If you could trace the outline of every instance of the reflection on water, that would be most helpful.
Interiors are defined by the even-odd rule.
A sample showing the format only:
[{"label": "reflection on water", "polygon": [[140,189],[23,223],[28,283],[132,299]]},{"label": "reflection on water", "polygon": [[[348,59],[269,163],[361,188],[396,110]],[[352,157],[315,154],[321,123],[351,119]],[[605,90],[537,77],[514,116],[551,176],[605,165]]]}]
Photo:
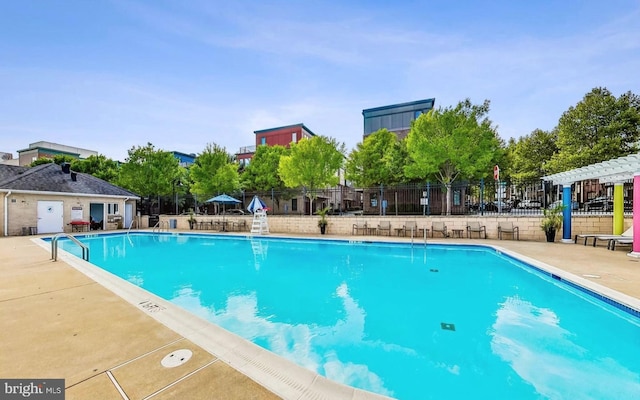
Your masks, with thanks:
[{"label": "reflection on water", "polygon": [[[381,378],[370,370],[367,365],[341,361],[339,349],[352,346],[388,346],[383,343],[375,343],[364,339],[365,313],[349,295],[347,284],[342,282],[336,289],[336,294],[342,301],[345,318],[339,320],[332,326],[309,324],[291,324],[271,321],[269,317],[259,317],[258,299],[255,292],[243,295],[233,295],[228,297],[224,308],[218,309],[201,304],[199,294],[189,288],[182,288],[171,301],[195,314],[260,345],[277,354],[331,379],[388,396],[393,396],[393,392],[384,387],[384,383]],[[390,344],[389,349],[395,348]]]},{"label": "reflection on water", "polygon": [[265,261],[267,254],[268,248],[268,244],[260,240],[254,240],[252,237],[250,240],[251,244],[252,252],[254,256],[254,267],[257,272],[260,268],[261,263]]},{"label": "reflection on water", "polygon": [[[575,342],[576,336],[560,326],[560,319],[552,310],[537,307],[529,302],[511,296],[500,306],[493,329],[491,347],[494,353],[510,364],[516,373],[536,388],[538,393],[550,399],[610,399],[625,398],[625,393],[637,393],[640,399],[640,376],[621,365],[611,358],[597,358],[586,348]],[[615,340],[615,336],[608,339]]]}]

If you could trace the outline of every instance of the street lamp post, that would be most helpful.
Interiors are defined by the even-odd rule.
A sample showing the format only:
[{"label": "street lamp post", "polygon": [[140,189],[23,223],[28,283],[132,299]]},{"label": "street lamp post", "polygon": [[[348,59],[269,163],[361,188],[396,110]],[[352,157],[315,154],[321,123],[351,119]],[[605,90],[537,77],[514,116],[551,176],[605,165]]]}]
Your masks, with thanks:
[{"label": "street lamp post", "polygon": [[181,181],[178,179],[176,179],[172,181],[173,189],[175,197],[175,215],[178,215],[178,193],[176,190],[176,186],[179,187],[183,186],[182,185]]}]

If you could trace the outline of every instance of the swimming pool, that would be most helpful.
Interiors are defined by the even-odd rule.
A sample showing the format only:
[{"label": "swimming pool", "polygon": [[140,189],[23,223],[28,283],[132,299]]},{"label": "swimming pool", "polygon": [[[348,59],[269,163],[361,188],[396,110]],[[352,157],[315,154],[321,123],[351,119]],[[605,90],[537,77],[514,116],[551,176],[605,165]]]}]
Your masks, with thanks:
[{"label": "swimming pool", "polygon": [[[261,346],[333,379],[353,386],[400,398],[573,398],[631,398],[640,391],[640,319],[537,270],[488,248],[467,246],[411,246],[404,244],[358,243],[327,241],[209,237],[202,235],[158,235],[136,234],[87,237],[80,239],[91,247],[91,262]],[[61,241],[63,249],[79,255],[77,246]]]}]

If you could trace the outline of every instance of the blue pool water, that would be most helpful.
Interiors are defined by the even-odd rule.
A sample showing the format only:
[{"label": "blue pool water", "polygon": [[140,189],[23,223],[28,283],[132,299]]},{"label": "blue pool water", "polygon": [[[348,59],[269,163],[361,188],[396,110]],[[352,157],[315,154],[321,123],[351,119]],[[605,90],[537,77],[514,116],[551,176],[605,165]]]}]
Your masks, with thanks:
[{"label": "blue pool water", "polygon": [[[86,237],[81,240],[90,246],[91,262],[259,345],[331,379],[363,389],[403,399],[627,399],[640,398],[640,319],[498,252],[484,247],[391,244],[279,239],[259,239],[178,235],[133,234]],[[66,250],[79,256],[78,246],[62,239],[59,244]]]}]

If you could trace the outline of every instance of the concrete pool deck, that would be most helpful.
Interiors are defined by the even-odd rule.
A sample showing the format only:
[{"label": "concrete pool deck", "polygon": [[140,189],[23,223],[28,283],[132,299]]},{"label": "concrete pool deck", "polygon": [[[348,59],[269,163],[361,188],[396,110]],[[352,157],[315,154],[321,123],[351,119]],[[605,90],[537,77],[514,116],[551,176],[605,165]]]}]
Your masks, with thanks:
[{"label": "concrete pool deck", "polygon": [[[310,372],[301,372],[300,368],[260,350],[238,351],[242,341],[222,332],[207,333],[223,344],[220,351],[213,351],[201,341],[203,334],[198,321],[185,317],[181,326],[173,324],[171,315],[162,310],[173,307],[164,303],[126,300],[127,288],[121,290],[101,275],[81,272],[74,261],[62,256],[58,262],[51,262],[48,249],[33,241],[33,237],[0,237],[0,316],[3,322],[0,332],[0,378],[65,378],[66,399],[99,398],[103,399],[184,398],[194,399],[217,398],[239,399],[314,398],[380,398],[366,392],[336,385]],[[640,261],[626,256],[627,249],[607,250],[605,246],[517,241],[507,240],[457,239],[428,240],[434,243],[458,243],[492,245],[547,264],[569,274],[587,285],[600,285],[616,292],[637,309],[640,304]],[[193,355],[189,362],[174,368],[165,368],[160,365],[161,358],[178,349],[190,349]],[[327,239],[397,241],[408,242],[406,238],[356,237],[327,236]],[[295,382],[307,382],[305,387]]]}]

